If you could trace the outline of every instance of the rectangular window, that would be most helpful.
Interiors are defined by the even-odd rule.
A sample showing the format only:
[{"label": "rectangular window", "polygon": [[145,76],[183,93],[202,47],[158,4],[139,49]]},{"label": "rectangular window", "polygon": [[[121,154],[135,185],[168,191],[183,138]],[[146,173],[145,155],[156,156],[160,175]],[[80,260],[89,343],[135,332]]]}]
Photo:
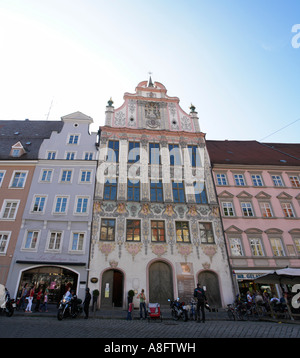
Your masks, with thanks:
[{"label": "rectangular window", "polygon": [[222,202],[223,215],[228,217],[229,216],[235,216],[233,205],[233,203],[231,202]]},{"label": "rectangular window", "polygon": [[284,186],[283,183],[282,179],[280,175],[272,175],[272,179],[275,186]]},{"label": "rectangular window", "polygon": [[265,202],[261,202],[260,204],[260,208],[261,208],[262,215],[264,218],[268,218],[273,217],[273,215],[271,207],[269,203]]},{"label": "rectangular window", "polygon": [[264,254],[262,246],[261,239],[257,238],[250,238],[250,245],[253,256],[264,256]]},{"label": "rectangular window", "polygon": [[56,152],[54,151],[48,151],[47,154],[47,158],[48,160],[52,160],[56,159]]},{"label": "rectangular window", "polygon": [[241,204],[242,212],[244,217],[252,217],[254,216],[252,206],[250,202],[242,202]]},{"label": "rectangular window", "polygon": [[231,238],[229,239],[230,243],[230,247],[232,256],[244,256],[243,251],[241,240],[240,238]]},{"label": "rectangular window", "polygon": [[114,241],[115,239],[115,219],[102,219],[101,221],[100,240],[103,241]]},{"label": "rectangular window", "polygon": [[51,232],[50,235],[48,246],[48,250],[59,251],[60,249],[62,237],[62,233],[60,232]]},{"label": "rectangular window", "polygon": [[176,202],[180,202],[184,203],[185,201],[184,184],[183,182],[174,182],[173,180],[172,184],[173,196],[173,201]]},{"label": "rectangular window", "polygon": [[4,178],[5,172],[6,171],[0,171],[0,188],[1,186]]},{"label": "rectangular window", "polygon": [[117,180],[115,179],[109,179],[105,182],[104,187],[104,200],[116,200],[117,194]]},{"label": "rectangular window", "polygon": [[7,250],[9,240],[10,236],[10,233],[8,232],[0,232],[0,254],[5,254]]},{"label": "rectangular window", "polygon": [[68,198],[66,197],[57,197],[55,206],[54,213],[66,213],[67,207],[67,202]]},{"label": "rectangular window", "polygon": [[156,180],[151,180],[150,183],[150,198],[151,202],[163,202],[163,187],[162,180],[154,181]]},{"label": "rectangular window", "polygon": [[197,181],[199,182],[194,182],[194,187],[195,199],[196,203],[201,204],[207,204],[207,198],[205,188],[205,186],[203,182],[201,182]]},{"label": "rectangular window", "polygon": [[296,187],[299,188],[300,186],[300,184],[299,177],[295,175],[291,176],[289,176],[289,177],[292,187]]},{"label": "rectangular window", "polygon": [[119,161],[119,141],[115,141],[111,140],[108,143],[107,160],[109,162],[118,163]]},{"label": "rectangular window", "polygon": [[243,174],[236,174],[234,175],[235,185],[240,186],[245,186],[245,182]]},{"label": "rectangular window", "polygon": [[290,218],[295,217],[294,211],[292,205],[289,203],[281,203],[281,204],[284,214],[285,217]]},{"label": "rectangular window", "polygon": [[176,222],[176,232],[177,242],[183,242],[185,243],[190,242],[189,227],[188,222]]},{"label": "rectangular window", "polygon": [[12,188],[24,188],[25,184],[26,176],[27,176],[27,172],[15,172],[14,175],[11,185]]},{"label": "rectangular window", "polygon": [[126,241],[133,241],[138,242],[136,241],[141,241],[140,228],[140,220],[127,220],[127,226],[126,237]]},{"label": "rectangular window", "polygon": [[45,204],[46,198],[45,196],[35,196],[32,212],[40,212],[40,213],[44,211]]},{"label": "rectangular window", "polygon": [[44,169],[43,171],[42,169],[41,181],[45,183],[47,183],[51,182],[52,174],[52,170],[48,169]]},{"label": "rectangular window", "polygon": [[84,155],[84,160],[93,160],[93,152],[85,152]]},{"label": "rectangular window", "polygon": [[274,256],[285,256],[285,253],[283,248],[282,243],[280,238],[271,238],[270,241],[272,249]]},{"label": "rectangular window", "polygon": [[71,134],[69,137],[68,145],[69,144],[78,144],[79,139],[79,135],[77,134]]},{"label": "rectangular window", "polygon": [[181,154],[180,149],[178,144],[169,144],[170,161],[170,165],[181,165]]},{"label": "rectangular window", "polygon": [[149,163],[152,164],[161,164],[160,153],[160,147],[158,143],[149,143]]},{"label": "rectangular window", "polygon": [[83,183],[91,183],[91,173],[93,173],[89,170],[81,170],[80,178],[80,182]]},{"label": "rectangular window", "polygon": [[263,184],[262,180],[261,175],[256,174],[254,175],[255,174],[251,175],[253,186],[263,186]]},{"label": "rectangular window", "polygon": [[138,180],[132,180],[134,181],[128,180],[127,185],[127,200],[130,201],[139,201],[140,199],[140,181]]},{"label": "rectangular window", "polygon": [[75,158],[75,152],[67,152],[66,155],[66,160],[74,160]]},{"label": "rectangular window", "polygon": [[19,203],[19,201],[5,200],[4,199],[2,210],[2,219],[15,219],[16,216]]},{"label": "rectangular window", "polygon": [[199,154],[198,147],[195,145],[188,145],[188,149],[190,160],[191,166],[194,167],[201,167],[200,155]]},{"label": "rectangular window", "polygon": [[135,163],[139,161],[140,159],[140,143],[138,142],[129,142],[129,146],[128,161],[130,163]]},{"label": "rectangular window", "polygon": [[83,233],[77,232],[73,232],[72,238],[72,242],[71,249],[73,251],[83,251],[84,245],[85,234]]},{"label": "rectangular window", "polygon": [[199,223],[200,233],[200,239],[202,244],[213,244],[215,243],[213,234],[212,225],[211,223]]},{"label": "rectangular window", "polygon": [[61,182],[70,183],[71,181],[72,174],[72,170],[63,170],[62,173],[61,178]]},{"label": "rectangular window", "polygon": [[154,242],[165,242],[165,230],[164,221],[151,221],[151,241]]},{"label": "rectangular window", "polygon": [[38,234],[40,233],[37,231],[28,231],[25,239],[25,243],[24,248],[27,249],[35,249],[37,246]]},{"label": "rectangular window", "polygon": [[217,184],[220,185],[228,185],[227,180],[226,174],[216,174]]},{"label": "rectangular window", "polygon": [[76,213],[79,214],[83,214],[87,213],[88,207],[88,198],[86,197],[78,197],[77,200],[76,209]]}]

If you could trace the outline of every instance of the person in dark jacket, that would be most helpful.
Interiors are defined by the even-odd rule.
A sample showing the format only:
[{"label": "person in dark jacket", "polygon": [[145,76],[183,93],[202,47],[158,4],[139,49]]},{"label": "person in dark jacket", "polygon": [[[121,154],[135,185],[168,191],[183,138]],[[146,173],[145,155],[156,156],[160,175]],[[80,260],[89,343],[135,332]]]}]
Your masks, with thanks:
[{"label": "person in dark jacket", "polygon": [[205,320],[205,312],[204,310],[205,304],[207,301],[207,300],[204,289],[203,289],[199,283],[198,282],[197,287],[194,291],[194,297],[196,297],[198,301],[196,310],[197,312],[197,322],[200,322],[200,310],[201,308],[202,317],[202,321],[204,324]]},{"label": "person in dark jacket", "polygon": [[83,303],[85,315],[85,319],[88,319],[89,313],[89,307],[91,299],[90,289],[88,288],[86,288],[86,292],[84,301]]}]

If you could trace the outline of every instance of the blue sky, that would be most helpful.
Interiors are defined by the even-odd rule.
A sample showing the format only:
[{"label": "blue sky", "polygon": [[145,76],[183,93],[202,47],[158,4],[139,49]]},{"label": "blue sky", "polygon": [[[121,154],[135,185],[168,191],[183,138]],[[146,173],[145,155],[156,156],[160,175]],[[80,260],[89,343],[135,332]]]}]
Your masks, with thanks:
[{"label": "blue sky", "polygon": [[152,72],[152,80],[165,84],[169,96],[179,96],[181,106],[187,113],[192,102],[198,113],[201,130],[206,133],[206,138],[220,140],[263,140],[267,142],[300,142],[300,48],[292,47],[292,38],[298,34],[292,32],[292,27],[300,22],[300,1],[296,0],[154,0],[150,1],[136,0],[0,0],[0,44],[1,48],[0,65],[0,120],[8,119],[59,120],[63,116],[78,110],[94,118],[93,130],[104,124],[104,115],[107,102],[111,96],[116,108],[122,105],[124,92],[134,92],[138,83],[149,78],[148,71]]}]

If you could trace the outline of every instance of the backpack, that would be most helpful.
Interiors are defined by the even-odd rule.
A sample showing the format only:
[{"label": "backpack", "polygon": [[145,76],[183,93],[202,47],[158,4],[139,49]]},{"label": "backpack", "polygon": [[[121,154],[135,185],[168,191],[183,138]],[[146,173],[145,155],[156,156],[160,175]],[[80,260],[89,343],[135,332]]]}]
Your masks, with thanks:
[{"label": "backpack", "polygon": [[194,298],[195,296],[198,300],[198,302],[203,303],[204,303],[205,299],[205,293],[203,289],[201,287],[200,289],[196,288],[194,292]]}]

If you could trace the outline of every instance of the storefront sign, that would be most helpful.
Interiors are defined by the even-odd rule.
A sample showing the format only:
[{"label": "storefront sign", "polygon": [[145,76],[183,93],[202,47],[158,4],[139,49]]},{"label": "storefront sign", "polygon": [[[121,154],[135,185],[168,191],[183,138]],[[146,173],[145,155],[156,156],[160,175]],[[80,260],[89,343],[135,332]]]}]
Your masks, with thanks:
[{"label": "storefront sign", "polygon": [[263,275],[262,273],[237,273],[236,276],[238,280],[252,280],[257,278]]}]

